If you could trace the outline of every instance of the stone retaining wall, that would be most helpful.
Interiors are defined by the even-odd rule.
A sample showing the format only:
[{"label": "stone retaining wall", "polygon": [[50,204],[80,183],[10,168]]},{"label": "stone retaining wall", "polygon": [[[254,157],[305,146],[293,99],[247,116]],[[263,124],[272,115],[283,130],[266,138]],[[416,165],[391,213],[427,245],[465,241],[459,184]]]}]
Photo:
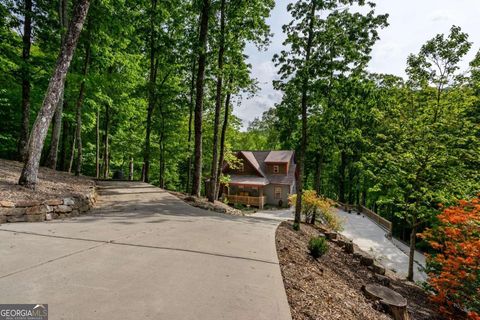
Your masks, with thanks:
[{"label": "stone retaining wall", "polygon": [[90,193],[81,197],[70,197],[46,200],[45,201],[27,200],[21,200],[16,202],[0,200],[0,223],[13,222],[38,222],[55,219],[62,219],[68,217],[78,216],[87,212],[91,209],[96,201],[96,191],[94,187],[90,192]]}]

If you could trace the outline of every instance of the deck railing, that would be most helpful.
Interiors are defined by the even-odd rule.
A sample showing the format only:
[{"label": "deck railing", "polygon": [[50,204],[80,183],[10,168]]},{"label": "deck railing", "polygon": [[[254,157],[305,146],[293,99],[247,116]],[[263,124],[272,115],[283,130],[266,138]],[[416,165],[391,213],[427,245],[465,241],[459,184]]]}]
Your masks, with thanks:
[{"label": "deck railing", "polygon": [[235,203],[254,206],[261,208],[263,208],[266,200],[266,196],[256,197],[249,196],[231,195],[227,195],[226,198],[227,198],[229,203]]},{"label": "deck railing", "polygon": [[390,236],[392,235],[392,222],[382,217],[373,211],[363,206],[359,206],[359,211],[363,214],[368,217],[379,225],[384,228],[388,231]]}]

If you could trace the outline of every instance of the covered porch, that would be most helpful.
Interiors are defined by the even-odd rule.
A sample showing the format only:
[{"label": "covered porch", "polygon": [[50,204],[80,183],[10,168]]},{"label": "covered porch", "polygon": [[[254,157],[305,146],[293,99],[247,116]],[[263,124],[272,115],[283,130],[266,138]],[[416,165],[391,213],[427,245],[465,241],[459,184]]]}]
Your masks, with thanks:
[{"label": "covered porch", "polygon": [[264,195],[264,185],[234,184],[230,184],[224,187],[224,196],[227,200],[229,204],[240,204],[248,206],[254,206],[263,209],[266,202],[266,198]]}]

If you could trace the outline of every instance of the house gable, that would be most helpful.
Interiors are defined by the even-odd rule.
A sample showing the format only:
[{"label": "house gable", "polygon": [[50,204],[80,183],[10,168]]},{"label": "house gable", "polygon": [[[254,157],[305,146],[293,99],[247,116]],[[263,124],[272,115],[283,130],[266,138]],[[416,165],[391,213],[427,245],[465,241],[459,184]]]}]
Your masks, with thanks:
[{"label": "house gable", "polygon": [[[294,151],[240,151],[235,154],[243,163],[243,169],[230,169],[227,165],[224,169],[223,172],[230,175],[232,179],[232,183],[239,184],[243,182],[247,184],[266,185],[270,184],[281,185],[286,185],[291,187],[295,185],[295,175],[296,165],[294,159]],[[263,178],[262,181],[256,181],[260,178]],[[246,183],[247,181],[251,183]]]},{"label": "house gable", "polygon": [[237,158],[241,161],[240,167],[233,169],[227,165],[223,172],[227,174],[243,175],[254,176],[265,177],[257,161],[251,152],[249,153],[240,151],[236,153]]}]

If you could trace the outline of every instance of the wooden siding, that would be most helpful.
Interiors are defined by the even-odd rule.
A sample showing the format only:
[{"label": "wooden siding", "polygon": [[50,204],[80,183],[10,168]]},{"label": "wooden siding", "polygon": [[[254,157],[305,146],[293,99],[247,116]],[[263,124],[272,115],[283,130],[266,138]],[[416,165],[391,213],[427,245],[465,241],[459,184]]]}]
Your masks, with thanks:
[{"label": "wooden siding", "polygon": [[[272,163],[268,163],[267,165],[266,163],[266,173],[269,174],[284,174],[284,175],[288,173],[288,167],[286,163],[280,163],[276,164]],[[279,172],[277,173],[274,172],[274,166],[278,166],[279,168]]]}]

